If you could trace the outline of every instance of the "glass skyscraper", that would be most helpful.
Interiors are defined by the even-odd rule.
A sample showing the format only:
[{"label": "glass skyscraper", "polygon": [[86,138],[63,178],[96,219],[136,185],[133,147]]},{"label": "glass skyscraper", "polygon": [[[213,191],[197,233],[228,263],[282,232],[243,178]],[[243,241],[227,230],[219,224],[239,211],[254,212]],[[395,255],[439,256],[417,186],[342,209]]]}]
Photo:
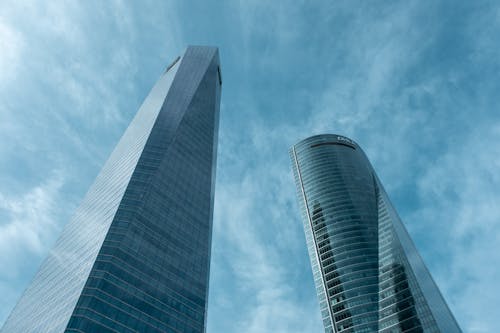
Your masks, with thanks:
[{"label": "glass skyscraper", "polygon": [[327,134],[310,137],[294,145],[290,151],[300,208],[302,212],[305,234],[324,326],[327,333],[340,332],[350,333],[373,332],[395,333],[402,332],[414,333],[427,332],[455,333],[462,332],[419,255],[405,228],[390,202],[384,189],[362,149],[350,139],[339,135]]},{"label": "glass skyscraper", "polygon": [[145,332],[205,332],[211,240],[221,81],[218,48],[191,46],[167,68],[149,94],[60,237],[3,326],[1,333],[83,332],[120,333]]}]

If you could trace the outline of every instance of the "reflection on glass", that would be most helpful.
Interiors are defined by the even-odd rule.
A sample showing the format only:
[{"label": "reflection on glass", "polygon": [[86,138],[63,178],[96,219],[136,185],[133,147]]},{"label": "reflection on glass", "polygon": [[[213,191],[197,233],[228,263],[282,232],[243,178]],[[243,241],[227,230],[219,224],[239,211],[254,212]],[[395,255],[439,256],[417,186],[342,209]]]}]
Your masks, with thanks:
[{"label": "reflection on glass", "polygon": [[415,249],[365,154],[355,142],[343,136],[327,134],[310,137],[293,146],[290,151],[300,208],[302,212],[304,229],[321,311],[326,332],[416,332],[434,332],[453,333],[461,331]]}]

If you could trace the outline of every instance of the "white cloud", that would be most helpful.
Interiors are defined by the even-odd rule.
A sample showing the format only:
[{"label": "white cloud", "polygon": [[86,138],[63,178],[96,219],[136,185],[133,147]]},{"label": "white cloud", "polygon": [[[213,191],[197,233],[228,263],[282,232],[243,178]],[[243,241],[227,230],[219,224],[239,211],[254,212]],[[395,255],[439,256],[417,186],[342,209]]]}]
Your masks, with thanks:
[{"label": "white cloud", "polygon": [[[284,171],[271,163],[266,167],[246,170],[240,181],[233,179],[229,182],[222,182],[217,185],[217,199],[214,226],[214,241],[224,248],[223,254],[215,254],[216,260],[222,256],[229,264],[231,278],[237,286],[238,294],[230,303],[239,303],[238,307],[239,317],[233,319],[235,323],[232,327],[240,332],[252,333],[269,332],[312,332],[321,330],[321,321],[316,304],[310,304],[310,300],[316,301],[312,285],[303,286],[297,283],[296,276],[308,273],[299,271],[305,267],[299,263],[294,264],[294,254],[306,243],[302,234],[297,241],[297,231],[301,225],[294,216],[299,212],[282,211],[285,201],[295,200],[292,183],[283,186],[293,190],[283,194],[279,172]],[[223,304],[214,303],[214,307],[210,309],[210,316],[223,314],[215,312],[217,307],[229,309],[226,297]],[[309,297],[301,302],[297,288],[310,289]],[[211,292],[216,292],[218,298],[228,291],[211,288]],[[284,178],[290,182],[292,176]]]},{"label": "white cloud", "polygon": [[25,44],[23,35],[12,27],[0,16],[0,74],[0,89],[8,82],[12,82],[15,77],[15,74],[20,63],[23,55]]},{"label": "white cloud", "polygon": [[9,269],[2,269],[0,276],[4,279],[15,279],[25,261],[31,256],[38,257],[47,252],[61,226],[58,222],[58,211],[61,204],[59,191],[64,181],[64,177],[61,172],[56,172],[43,183],[18,196],[14,196],[0,192],[0,212],[4,220],[0,226],[0,266]]},{"label": "white cloud", "polygon": [[448,264],[441,264],[435,268],[438,282],[453,302],[456,316],[465,331],[483,333],[495,331],[496,327],[493,320],[496,316],[498,300],[496,296],[498,292],[497,282],[500,278],[500,258],[496,255],[500,237],[500,177],[498,172],[500,164],[500,123],[481,124],[474,132],[464,136],[462,142],[458,142],[445,154],[432,164],[419,182],[419,194],[423,201],[423,208],[419,215],[421,228],[434,231],[433,239],[439,240],[444,244],[437,248],[436,256],[441,251],[447,251],[451,260]]}]

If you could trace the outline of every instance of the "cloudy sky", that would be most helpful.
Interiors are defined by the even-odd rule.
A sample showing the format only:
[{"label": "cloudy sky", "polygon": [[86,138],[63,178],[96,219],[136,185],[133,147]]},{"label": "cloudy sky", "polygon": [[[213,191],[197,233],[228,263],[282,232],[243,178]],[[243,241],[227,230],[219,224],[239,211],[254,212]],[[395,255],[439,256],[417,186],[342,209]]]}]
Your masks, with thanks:
[{"label": "cloudy sky", "polygon": [[495,332],[500,325],[498,298],[500,291],[500,94],[500,4],[496,1],[265,1],[252,0],[174,1],[0,1],[0,322],[1,326],[155,81],[166,67],[189,44],[217,45],[220,49],[223,81],[208,323],[208,333],[323,332],[300,220],[287,149],[301,138],[325,132],[343,134],[356,140],[365,150],[464,332]]}]

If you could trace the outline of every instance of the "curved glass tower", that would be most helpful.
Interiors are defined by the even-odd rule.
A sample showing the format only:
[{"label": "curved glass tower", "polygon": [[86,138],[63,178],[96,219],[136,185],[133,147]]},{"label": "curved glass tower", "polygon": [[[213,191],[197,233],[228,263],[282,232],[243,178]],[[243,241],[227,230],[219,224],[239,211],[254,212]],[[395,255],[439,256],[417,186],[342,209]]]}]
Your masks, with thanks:
[{"label": "curved glass tower", "polygon": [[365,154],[355,142],[343,136],[331,134],[309,137],[295,145],[290,150],[300,207],[303,217],[304,229],[324,325],[326,333],[341,332],[351,333],[372,332],[396,333],[401,332],[436,332],[449,333],[462,332],[418,253]]}]

